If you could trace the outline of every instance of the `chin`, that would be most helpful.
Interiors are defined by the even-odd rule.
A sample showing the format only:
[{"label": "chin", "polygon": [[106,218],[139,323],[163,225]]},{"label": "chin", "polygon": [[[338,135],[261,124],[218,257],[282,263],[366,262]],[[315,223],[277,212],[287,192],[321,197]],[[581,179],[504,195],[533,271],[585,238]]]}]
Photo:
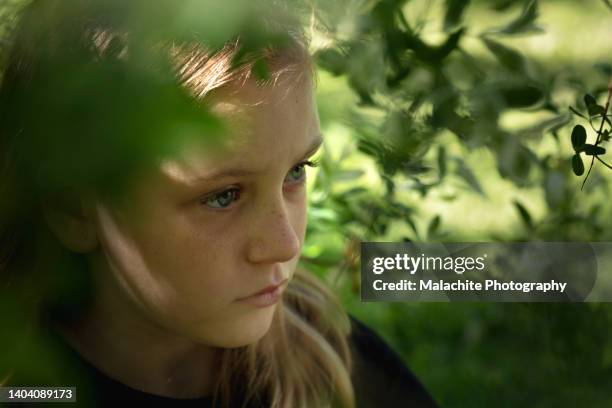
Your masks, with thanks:
[{"label": "chin", "polygon": [[244,314],[230,323],[231,327],[227,327],[223,334],[219,347],[228,348],[234,348],[246,346],[255,343],[265,336],[271,328],[277,305],[274,306],[253,310]]}]

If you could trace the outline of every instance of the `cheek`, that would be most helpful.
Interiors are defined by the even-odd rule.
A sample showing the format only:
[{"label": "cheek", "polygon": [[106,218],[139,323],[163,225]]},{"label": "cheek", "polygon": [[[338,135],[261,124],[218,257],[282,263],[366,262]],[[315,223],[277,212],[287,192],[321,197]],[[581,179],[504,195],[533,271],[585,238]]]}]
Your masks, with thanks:
[{"label": "cheek", "polygon": [[172,303],[178,303],[186,308],[183,313],[190,309],[197,313],[199,309],[209,310],[221,307],[232,301],[236,294],[236,254],[238,242],[232,241],[232,228],[218,231],[214,228],[208,228],[193,222],[186,221],[176,223],[162,230],[157,238],[152,237],[152,244],[146,254],[160,281],[166,288],[172,298]]},{"label": "cheek", "polygon": [[[233,273],[236,269],[232,263],[235,258],[231,256],[232,248],[228,241],[227,234],[207,233],[199,229],[191,222],[165,214],[152,212],[149,219],[158,221],[146,224],[132,225],[130,229],[124,221],[121,228],[109,217],[102,216],[100,222],[101,238],[104,242],[107,263],[113,275],[125,292],[143,307],[156,315],[163,315],[172,318],[189,320],[206,318],[231,302],[237,296]],[[110,275],[102,273],[102,277]]]}]

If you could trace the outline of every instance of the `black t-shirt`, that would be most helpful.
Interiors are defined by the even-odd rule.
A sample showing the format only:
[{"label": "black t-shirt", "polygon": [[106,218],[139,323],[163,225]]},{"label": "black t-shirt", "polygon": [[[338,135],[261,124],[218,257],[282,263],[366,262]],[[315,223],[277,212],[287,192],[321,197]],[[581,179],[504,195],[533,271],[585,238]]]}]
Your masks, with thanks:
[{"label": "black t-shirt", "polygon": [[[396,352],[390,348],[382,338],[362,322],[350,315],[352,330],[350,342],[354,360],[353,382],[357,408],[402,407],[420,408],[438,406],[415,376],[402,361]],[[171,406],[212,408],[212,397],[189,399],[170,398],[139,391],[111,378],[86,361],[59,336],[53,336],[53,340],[75,369],[68,374],[62,385],[69,386],[77,386],[76,403],[52,403],[54,407],[62,406],[71,407],[106,407],[115,405],[152,407],[161,406],[169,407]],[[41,404],[19,403],[19,407],[34,406],[41,407]]]}]

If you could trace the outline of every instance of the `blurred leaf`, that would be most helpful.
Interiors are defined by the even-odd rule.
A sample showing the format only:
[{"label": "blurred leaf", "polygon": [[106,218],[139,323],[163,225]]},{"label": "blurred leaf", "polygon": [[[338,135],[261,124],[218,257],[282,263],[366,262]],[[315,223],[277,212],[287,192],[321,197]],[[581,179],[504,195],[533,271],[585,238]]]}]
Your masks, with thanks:
[{"label": "blurred leaf", "polygon": [[444,18],[444,31],[451,31],[461,23],[465,9],[469,6],[470,0],[446,0],[446,12]]},{"label": "blurred leaf", "polygon": [[491,53],[493,53],[497,59],[504,67],[513,72],[526,73],[526,62],[522,54],[515,50],[489,38],[481,37],[482,40]]},{"label": "blurred leaf", "polygon": [[595,64],[594,63],[593,67],[601,72],[604,76],[608,77],[612,76],[612,64],[604,62],[600,62]]},{"label": "blurred leaf", "polygon": [[358,187],[354,187],[342,193],[344,195],[348,196],[353,195],[357,195],[362,194],[368,192],[368,189],[364,188],[366,187],[359,186]]},{"label": "blurred leaf", "polygon": [[385,61],[383,48],[380,42],[371,40],[364,40],[354,43],[347,61],[347,71],[350,84],[360,98],[363,105],[374,105],[372,98],[372,93],[385,86]]},{"label": "blurred leaf", "polygon": [[336,76],[343,74],[346,71],[347,63],[348,62],[346,56],[342,55],[338,49],[332,48],[326,48],[316,53],[314,57],[316,59],[319,66]]},{"label": "blurred leaf", "polygon": [[519,213],[520,216],[522,220],[529,230],[532,230],[534,227],[533,221],[531,216],[525,206],[517,200],[514,200],[514,204]]},{"label": "blurred leaf", "polygon": [[522,186],[526,186],[529,182],[529,176],[533,162],[538,164],[539,160],[533,151],[524,145],[513,135],[508,134],[504,136],[504,141],[498,152],[498,169],[501,176],[512,181],[517,185]]},{"label": "blurred leaf", "polygon": [[465,32],[465,28],[461,28],[450,34],[442,44],[438,46],[431,46],[427,44],[412,32],[398,34],[401,38],[402,45],[399,49],[406,48],[413,50],[418,59],[430,65],[440,64],[451,52],[458,48],[460,40]]},{"label": "blurred leaf", "polygon": [[515,83],[508,83],[502,85],[499,90],[507,106],[511,108],[522,108],[531,106],[541,101],[544,96],[544,94],[542,90],[532,85],[519,85]]},{"label": "blurred leaf", "polygon": [[409,226],[414,233],[417,240],[421,239],[420,238],[420,235],[415,222],[414,221],[412,217],[406,217],[404,220]]},{"label": "blurred leaf", "polygon": [[538,0],[527,0],[521,13],[517,18],[502,28],[486,30],[488,32],[506,34],[520,34],[530,32],[542,32],[541,28],[533,24],[539,15],[538,6]]},{"label": "blurred leaf", "polygon": [[575,151],[579,151],[586,142],[587,137],[585,128],[584,127],[580,125],[576,125],[573,129],[572,131],[571,138],[572,145]]},{"label": "blurred leaf", "polygon": [[445,176],[447,171],[446,160],[447,162],[446,154],[446,150],[444,146],[445,145],[440,145],[438,149],[438,154],[437,158],[439,173],[439,179],[442,180]]},{"label": "blurred leaf", "polygon": [[560,171],[556,170],[550,170],[546,176],[545,185],[545,197],[549,208],[554,209],[558,208],[563,203],[565,195],[566,178],[564,174]]},{"label": "blurred leaf", "polygon": [[473,172],[466,164],[463,160],[459,158],[455,158],[457,165],[456,174],[469,184],[469,186],[475,191],[484,197],[486,197],[485,193]]},{"label": "blurred leaf", "polygon": [[337,172],[334,176],[334,180],[337,181],[350,181],[355,180],[363,176],[364,172],[363,170],[356,169],[354,170],[344,170]]},{"label": "blurred leaf", "polygon": [[538,138],[542,136],[544,132],[548,131],[553,132],[563,127],[570,119],[570,114],[560,114],[549,119],[542,121],[535,125],[515,132],[522,137]]},{"label": "blurred leaf", "polygon": [[332,223],[337,221],[337,214],[332,210],[328,208],[323,208],[311,206],[308,211],[308,215],[311,220],[316,223],[319,222],[332,222]]},{"label": "blurred leaf", "polygon": [[441,223],[441,219],[440,215],[436,215],[430,222],[428,226],[427,233],[427,235],[428,239],[432,239],[438,231]]},{"label": "blurred leaf", "polygon": [[575,175],[580,176],[584,173],[585,168],[581,157],[580,154],[577,153],[573,155],[572,160],[572,168]]}]

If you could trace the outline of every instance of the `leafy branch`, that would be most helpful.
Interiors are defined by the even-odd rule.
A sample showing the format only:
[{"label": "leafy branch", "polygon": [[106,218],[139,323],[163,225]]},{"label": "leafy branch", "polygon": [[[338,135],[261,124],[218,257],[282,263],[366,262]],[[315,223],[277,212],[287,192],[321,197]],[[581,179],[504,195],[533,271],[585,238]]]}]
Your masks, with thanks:
[{"label": "leafy branch", "polygon": [[[612,122],[608,113],[612,96],[612,77],[608,86],[608,94],[605,106],[598,105],[595,98],[591,94],[584,95],[584,101],[587,109],[588,117],[581,113],[571,106],[569,108],[571,112],[589,121],[591,128],[595,131],[597,136],[594,144],[590,144],[586,143],[587,137],[586,129],[581,125],[576,125],[573,129],[571,135],[571,141],[575,153],[572,158],[572,166],[574,174],[581,176],[584,172],[585,168],[582,160],[581,153],[591,157],[590,165],[581,187],[582,190],[587,181],[596,160],[603,164],[606,167],[612,170],[612,166],[599,157],[606,153],[606,149],[599,145],[605,142],[609,142],[612,131]],[[592,121],[601,119],[598,130]],[[609,127],[604,129],[606,123]]]}]

